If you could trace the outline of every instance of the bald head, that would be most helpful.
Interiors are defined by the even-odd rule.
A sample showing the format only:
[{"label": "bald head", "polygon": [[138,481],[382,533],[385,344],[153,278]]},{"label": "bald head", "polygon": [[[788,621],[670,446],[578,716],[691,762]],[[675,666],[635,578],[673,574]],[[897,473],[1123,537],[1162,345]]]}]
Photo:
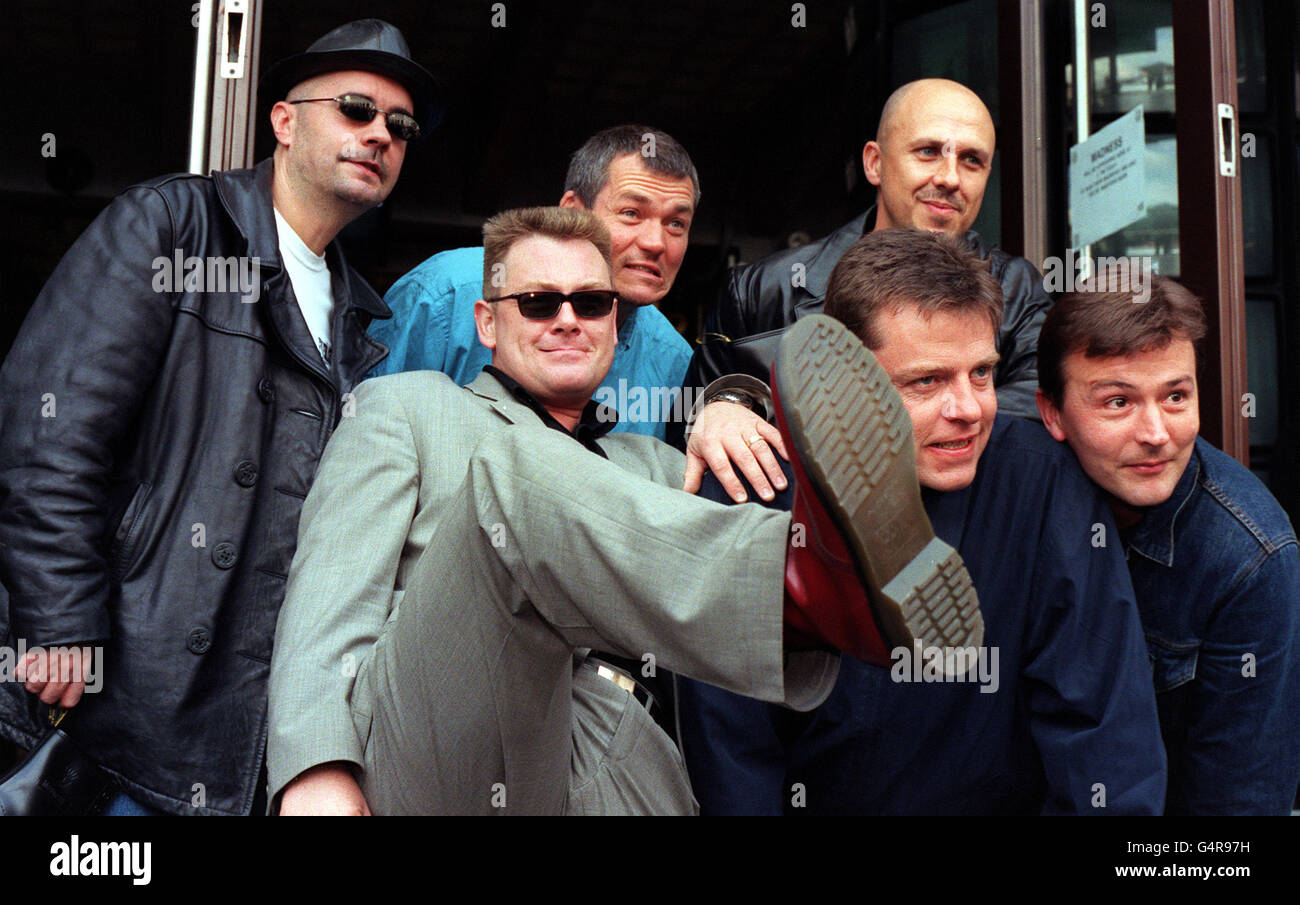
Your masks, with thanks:
[{"label": "bald head", "polygon": [[930,78],[912,81],[897,88],[884,103],[877,129],[876,140],[884,144],[888,134],[894,127],[930,110],[944,110],[950,115],[972,126],[986,127],[992,137],[994,127],[988,109],[977,94],[962,84],[948,79]]},{"label": "bald head", "polygon": [[876,138],[863,148],[863,165],[868,181],[880,189],[875,228],[914,227],[960,235],[970,228],[980,209],[994,153],[995,133],[989,110],[974,92],[959,83],[944,79],[923,79],[904,84],[891,94],[882,111]]}]

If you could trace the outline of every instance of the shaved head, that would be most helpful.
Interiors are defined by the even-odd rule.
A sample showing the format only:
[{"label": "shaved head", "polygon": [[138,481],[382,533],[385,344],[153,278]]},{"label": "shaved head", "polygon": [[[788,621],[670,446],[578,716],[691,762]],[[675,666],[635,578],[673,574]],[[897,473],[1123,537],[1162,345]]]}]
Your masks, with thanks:
[{"label": "shaved head", "polygon": [[891,94],[882,111],[876,138],[865,143],[862,162],[867,180],[879,189],[874,229],[913,227],[961,236],[970,228],[979,211],[991,169],[996,135],[989,111],[977,95],[967,87],[948,79],[923,79],[904,84]]},{"label": "shaved head", "polygon": [[987,125],[988,131],[993,132],[993,123],[987,108],[977,94],[965,86],[952,80],[937,78],[928,78],[913,81],[898,87],[885,102],[877,128],[876,141],[883,145],[888,137],[888,133],[915,110],[936,107],[952,109],[956,112],[965,113],[972,124]]}]

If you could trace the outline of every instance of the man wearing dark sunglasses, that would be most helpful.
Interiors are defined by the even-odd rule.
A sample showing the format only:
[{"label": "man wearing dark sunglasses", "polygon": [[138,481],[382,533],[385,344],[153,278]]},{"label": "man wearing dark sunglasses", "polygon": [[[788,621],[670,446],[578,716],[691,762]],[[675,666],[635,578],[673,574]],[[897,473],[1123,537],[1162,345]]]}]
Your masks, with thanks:
[{"label": "man wearing dark sunglasses", "polygon": [[268,70],[261,84],[276,142],[275,154],[255,169],[167,176],[130,188],[110,204],[70,250],[40,293],[0,373],[0,579],[10,592],[11,637],[30,647],[98,648],[102,691],[86,687],[87,670],[64,670],[61,653],[29,653],[17,670],[26,683],[0,682],[6,735],[28,749],[39,742],[47,704],[73,708],[60,726],[121,785],[107,813],[244,814],[264,808],[263,753],[270,648],[302,505],[326,441],[348,404],[347,394],[384,351],[363,332],[372,317],[388,314],[379,296],[348,266],[334,238],[345,225],[390,195],[409,142],[435,126],[440,103],[433,77],[414,61],[399,29],[369,18],[345,24]]},{"label": "man wearing dark sunglasses", "polygon": [[[591,213],[556,207],[504,212],[484,224],[485,273],[501,264],[502,290],[475,305],[477,334],[493,361],[468,387],[459,388],[442,373],[419,370],[366,381],[357,389],[356,411],[333,436],[303,510],[300,538],[276,635],[270,687],[269,786],[283,813],[692,813],[697,809],[677,750],[643,705],[642,678],[671,669],[803,709],[814,706],[834,682],[832,647],[881,658],[884,634],[966,645],[979,635],[980,617],[965,569],[950,548],[875,563],[870,601],[854,570],[873,554],[827,553],[848,543],[881,551],[876,532],[902,529],[908,541],[934,539],[912,521],[921,511],[894,478],[867,479],[866,464],[896,478],[914,466],[910,444],[888,444],[905,413],[883,374],[846,330],[822,317],[798,326],[778,365],[780,402],[791,449],[813,474],[795,504],[796,518],[757,507],[725,507],[680,492],[685,457],[656,439],[611,429],[593,395],[614,356],[616,301],[611,289],[609,233]],[[591,648],[633,659],[635,671],[623,672]],[[828,508],[850,501],[856,511],[831,524]],[[889,602],[906,585],[915,609]],[[826,380],[806,380],[812,359]],[[868,402],[873,378],[881,403]]]},{"label": "man wearing dark sunglasses", "polygon": [[[606,129],[589,138],[571,159],[559,205],[591,211],[601,218],[613,236],[613,288],[619,292],[618,339],[612,366],[597,394],[620,410],[621,421],[614,429],[665,438],[668,420],[681,415],[680,384],[691,355],[689,345],[656,307],[673,286],[686,251],[691,223],[700,197],[698,173],[686,150],[664,131],[631,123]],[[372,323],[370,335],[389,347],[391,354],[374,369],[373,376],[425,369],[442,371],[460,385],[471,383],[490,359],[489,351],[479,343],[474,324],[475,303],[501,289],[491,273],[484,275],[482,247],[453,249],[432,256],[396,282],[384,298],[395,314],[390,320]]]},{"label": "man wearing dark sunglasses", "polygon": [[368,96],[357,94],[346,94],[337,97],[317,98],[305,98],[288,101],[290,105],[320,102],[328,102],[336,104],[340,113],[349,119],[359,123],[368,124],[378,115],[383,115],[386,127],[392,137],[406,142],[417,141],[421,134],[420,127],[414,116],[404,110],[381,110]]}]

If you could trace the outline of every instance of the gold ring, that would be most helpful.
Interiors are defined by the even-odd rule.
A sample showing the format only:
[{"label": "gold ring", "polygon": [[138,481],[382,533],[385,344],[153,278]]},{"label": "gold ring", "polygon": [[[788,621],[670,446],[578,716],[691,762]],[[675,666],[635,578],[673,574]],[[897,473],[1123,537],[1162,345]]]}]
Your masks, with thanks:
[{"label": "gold ring", "polygon": [[756,433],[753,437],[745,441],[748,447],[753,448],[755,444],[763,441],[763,437]]}]

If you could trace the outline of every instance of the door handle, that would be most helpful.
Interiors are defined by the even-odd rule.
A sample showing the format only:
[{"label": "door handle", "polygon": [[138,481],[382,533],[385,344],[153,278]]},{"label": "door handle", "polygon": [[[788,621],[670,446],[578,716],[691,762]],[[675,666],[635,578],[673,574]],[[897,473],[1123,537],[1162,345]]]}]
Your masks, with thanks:
[{"label": "door handle", "polygon": [[220,74],[223,79],[237,79],[244,78],[246,67],[247,30],[244,26],[248,0],[225,0],[221,14],[222,25],[220,46]]},{"label": "door handle", "polygon": [[1236,177],[1237,147],[1237,127],[1234,108],[1231,104],[1219,103],[1218,108],[1219,175],[1229,177]]}]

